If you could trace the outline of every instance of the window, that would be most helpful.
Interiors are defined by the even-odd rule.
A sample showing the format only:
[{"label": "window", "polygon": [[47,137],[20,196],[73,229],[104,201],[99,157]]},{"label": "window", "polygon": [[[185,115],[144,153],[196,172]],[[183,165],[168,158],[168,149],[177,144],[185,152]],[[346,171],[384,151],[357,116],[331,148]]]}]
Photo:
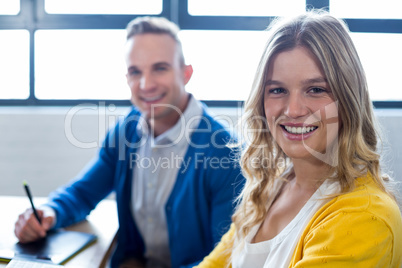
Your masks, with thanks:
[{"label": "window", "polygon": [[130,94],[125,77],[126,69],[124,60],[125,28],[128,22],[137,16],[150,15],[164,16],[178,23],[182,30],[180,34],[187,63],[193,64],[194,74],[187,87],[188,91],[209,104],[235,106],[248,96],[267,36],[264,30],[275,17],[291,15],[312,7],[320,8],[327,7],[332,14],[345,20],[350,29],[366,72],[372,100],[386,107],[402,107],[402,86],[398,79],[402,54],[402,2],[398,0],[384,0],[380,2],[372,0],[285,0],[281,1],[267,0],[83,0],[39,0],[33,1],[1,0],[0,8],[0,105],[73,105],[85,102],[105,101],[128,106]]},{"label": "window", "polygon": [[402,34],[353,33],[351,35],[366,73],[369,90],[371,99],[378,101],[402,101],[402,90],[400,81],[401,70],[400,66],[402,62],[402,54],[401,50],[402,46]]},{"label": "window", "polygon": [[47,13],[58,14],[160,14],[162,11],[162,0],[45,0],[45,10]]},{"label": "window", "polygon": [[353,1],[347,0],[335,0],[330,2],[330,10],[332,14],[338,17],[345,18],[360,18],[383,19],[402,19],[402,1],[398,0],[354,0]]},{"label": "window", "polygon": [[125,77],[126,69],[123,55],[125,40],[125,30],[38,30],[35,35],[35,69],[36,73],[35,80],[35,96],[39,99],[123,99],[127,100],[130,96]]},{"label": "window", "polygon": [[188,0],[188,11],[191,15],[218,16],[283,16],[303,12],[305,9],[305,2],[298,0],[282,0],[280,1],[272,0],[200,0]]},{"label": "window", "polygon": [[19,13],[20,11],[20,0],[1,0],[0,3],[0,15],[15,15]]},{"label": "window", "polygon": [[180,37],[183,43],[183,48],[187,63],[192,64],[194,71],[193,76],[187,86],[187,90],[192,93],[196,98],[206,100],[245,100],[250,91],[256,69],[260,59],[266,39],[266,32],[260,31],[182,31]]},{"label": "window", "polygon": [[0,32],[0,55],[0,99],[27,99],[29,96],[29,32],[25,30],[4,30]]}]

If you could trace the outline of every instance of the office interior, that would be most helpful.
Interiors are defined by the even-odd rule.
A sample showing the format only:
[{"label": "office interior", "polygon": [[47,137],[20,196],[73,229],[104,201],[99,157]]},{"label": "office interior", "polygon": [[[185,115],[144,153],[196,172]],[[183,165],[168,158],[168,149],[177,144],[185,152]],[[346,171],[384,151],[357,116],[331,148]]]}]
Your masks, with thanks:
[{"label": "office interior", "polygon": [[375,114],[382,128],[383,146],[379,149],[383,157],[384,169],[397,181],[402,182],[402,144],[399,139],[402,128],[402,84],[400,80],[402,57],[402,4],[397,0],[384,0],[379,7],[377,1],[315,0],[258,1],[174,0],[101,1],[88,1],[87,8],[81,1],[39,0],[7,0],[0,4],[0,59],[0,100],[0,195],[24,196],[22,181],[27,179],[35,196],[47,196],[49,192],[78,175],[98,151],[106,132],[130,110],[129,90],[126,84],[122,50],[124,46],[124,28],[131,19],[142,15],[163,16],[177,23],[182,30],[183,47],[187,62],[193,65],[194,75],[188,86],[189,92],[209,106],[212,113],[230,128],[236,131],[242,114],[242,105],[249,91],[266,35],[265,29],[275,17],[290,15],[311,8],[325,8],[335,15],[345,20],[351,31],[368,77],[370,92],[375,108]]}]

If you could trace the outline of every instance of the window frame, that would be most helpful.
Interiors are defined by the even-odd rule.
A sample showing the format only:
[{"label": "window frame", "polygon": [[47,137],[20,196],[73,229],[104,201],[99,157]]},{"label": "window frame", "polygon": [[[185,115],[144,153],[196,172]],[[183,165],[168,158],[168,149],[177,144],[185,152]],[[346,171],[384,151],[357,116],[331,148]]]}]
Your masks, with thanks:
[{"label": "window frame", "polygon": [[[30,49],[29,53],[30,57],[29,62],[29,98],[24,100],[10,99],[0,99],[0,106],[68,106],[86,103],[91,104],[97,104],[101,101],[107,105],[112,104],[119,106],[127,106],[131,105],[129,100],[113,100],[87,99],[71,100],[67,99],[55,100],[44,100],[35,98],[35,60],[34,56],[35,46],[34,38],[36,30],[53,29],[124,29],[129,21],[136,17],[145,15],[147,14],[131,15],[76,14],[46,14],[44,6],[45,0],[20,0],[21,11],[16,15],[0,15],[0,30],[9,30],[24,29],[29,31],[29,45]],[[268,22],[272,21],[274,17],[228,16],[193,16],[188,13],[188,4],[187,0],[163,0],[162,12],[157,16],[162,16],[167,18],[178,24],[181,29],[186,30],[264,30]],[[393,33],[402,34],[402,19],[352,19],[344,18],[351,32],[376,33]],[[214,107],[238,107],[244,102],[240,101],[209,100],[204,102],[209,106]],[[402,108],[402,100],[400,101],[373,101],[374,107],[379,108]],[[331,0],[306,0],[306,9],[313,8],[328,8]]]}]

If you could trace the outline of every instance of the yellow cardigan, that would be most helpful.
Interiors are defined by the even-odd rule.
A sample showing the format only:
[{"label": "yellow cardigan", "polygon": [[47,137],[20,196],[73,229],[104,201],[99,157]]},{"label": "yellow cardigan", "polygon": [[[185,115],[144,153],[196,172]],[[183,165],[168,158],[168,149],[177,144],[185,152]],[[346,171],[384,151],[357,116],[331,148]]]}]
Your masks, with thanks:
[{"label": "yellow cardigan", "polygon": [[[400,268],[402,263],[402,223],[400,210],[395,202],[386,194],[379,189],[370,177],[357,179],[357,186],[353,191],[334,198],[317,211],[304,230],[292,256],[289,267],[306,268],[318,267],[331,268],[345,267],[356,268],[382,267]],[[232,237],[236,234],[233,223],[230,230],[222,237],[221,241],[211,253],[196,267],[205,268],[226,267],[229,257],[228,250],[231,246]]]}]

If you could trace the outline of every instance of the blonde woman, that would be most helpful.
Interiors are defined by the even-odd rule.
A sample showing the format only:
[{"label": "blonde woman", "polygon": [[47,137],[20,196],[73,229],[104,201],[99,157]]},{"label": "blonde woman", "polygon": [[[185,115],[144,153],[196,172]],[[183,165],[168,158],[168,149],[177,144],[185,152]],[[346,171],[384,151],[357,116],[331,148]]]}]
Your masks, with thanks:
[{"label": "blonde woman", "polygon": [[214,250],[198,267],[241,267],[250,268],[267,267],[271,268],[290,267],[402,267],[402,225],[400,212],[387,177],[381,174],[377,149],[377,133],[374,122],[373,109],[369,96],[364,72],[357,53],[344,23],[324,12],[314,11],[292,19],[277,22],[270,30],[271,34],[260,62],[251,94],[245,105],[245,121],[249,139],[242,153],[240,161],[247,181],[240,197],[231,228]]}]

